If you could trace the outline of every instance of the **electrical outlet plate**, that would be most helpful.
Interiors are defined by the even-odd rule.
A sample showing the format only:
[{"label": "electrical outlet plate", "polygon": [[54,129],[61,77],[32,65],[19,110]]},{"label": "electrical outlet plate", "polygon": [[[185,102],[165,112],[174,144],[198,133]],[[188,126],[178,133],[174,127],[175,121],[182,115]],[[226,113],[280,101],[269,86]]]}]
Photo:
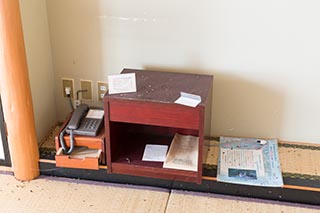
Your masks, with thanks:
[{"label": "electrical outlet plate", "polygon": [[68,97],[66,93],[66,88],[69,87],[70,87],[71,91],[70,96],[72,99],[74,96],[74,79],[68,78],[62,78],[62,85],[63,95],[66,99]]},{"label": "electrical outlet plate", "polygon": [[81,92],[81,99],[84,100],[92,100],[92,81],[90,80],[80,80],[80,89],[83,90],[88,90],[85,92]]},{"label": "electrical outlet plate", "polygon": [[97,98],[98,96],[98,101],[103,101],[103,98],[108,89],[108,83],[106,82],[98,81],[97,84],[98,91]]}]

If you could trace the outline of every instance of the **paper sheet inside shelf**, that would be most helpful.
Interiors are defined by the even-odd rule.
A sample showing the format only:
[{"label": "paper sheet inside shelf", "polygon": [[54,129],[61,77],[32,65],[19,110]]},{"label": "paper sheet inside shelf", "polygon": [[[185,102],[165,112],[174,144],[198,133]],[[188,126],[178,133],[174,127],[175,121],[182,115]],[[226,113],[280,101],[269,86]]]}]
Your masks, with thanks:
[{"label": "paper sheet inside shelf", "polygon": [[82,159],[86,157],[97,158],[98,158],[101,152],[101,150],[97,149],[91,149],[85,146],[75,146],[73,152],[68,156],[71,158],[75,158]]},{"label": "paper sheet inside shelf", "polygon": [[166,145],[159,145],[147,144],[145,148],[142,160],[145,161],[151,161],[160,162],[164,162],[168,148],[168,146]]},{"label": "paper sheet inside shelf", "polygon": [[109,89],[108,93],[111,94],[128,93],[137,91],[136,86],[136,77],[135,73],[126,73],[128,74],[109,75],[108,77]]},{"label": "paper sheet inside shelf", "polygon": [[196,107],[200,102],[201,104],[201,96],[188,93],[182,92],[180,92],[180,96],[175,102],[175,103],[183,105],[192,107]]},{"label": "paper sheet inside shelf", "polygon": [[163,165],[163,168],[167,168],[183,170],[196,171],[198,170],[198,148],[199,138],[194,136],[189,135],[185,135],[175,134],[167,155],[166,159]]}]

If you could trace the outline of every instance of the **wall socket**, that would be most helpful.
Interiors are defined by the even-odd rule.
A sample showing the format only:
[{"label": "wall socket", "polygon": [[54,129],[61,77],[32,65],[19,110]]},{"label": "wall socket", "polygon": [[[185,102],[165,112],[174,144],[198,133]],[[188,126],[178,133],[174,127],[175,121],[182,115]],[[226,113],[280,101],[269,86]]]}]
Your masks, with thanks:
[{"label": "wall socket", "polygon": [[97,96],[98,94],[98,101],[103,101],[103,98],[108,89],[108,83],[106,82],[102,82],[98,81],[97,84],[98,92]]},{"label": "wall socket", "polygon": [[74,80],[69,78],[62,78],[63,95],[66,99],[68,97],[66,93],[66,88],[70,88],[70,97],[73,98],[74,96]]},{"label": "wall socket", "polygon": [[84,92],[81,92],[81,99],[86,100],[92,100],[92,81],[90,80],[80,80],[80,89],[83,90],[88,90]]}]

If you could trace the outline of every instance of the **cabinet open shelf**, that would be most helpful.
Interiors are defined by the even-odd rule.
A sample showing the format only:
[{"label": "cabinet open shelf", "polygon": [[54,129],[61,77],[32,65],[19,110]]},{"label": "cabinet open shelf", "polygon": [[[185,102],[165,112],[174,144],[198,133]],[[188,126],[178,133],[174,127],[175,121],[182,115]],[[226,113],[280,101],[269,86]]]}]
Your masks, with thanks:
[{"label": "cabinet open shelf", "polygon": [[150,176],[157,178],[161,177],[161,176],[179,180],[183,177],[183,180],[190,179],[190,176],[196,178],[198,172],[189,171],[185,171],[173,169],[163,168],[163,162],[147,161],[142,160],[146,144],[163,145],[167,145],[169,149],[175,132],[182,133],[192,133],[196,136],[197,130],[189,130],[187,131],[183,129],[175,128],[135,124],[116,122],[111,122],[110,127],[112,131],[110,132],[118,132],[119,134],[113,133],[111,144],[112,149],[111,160],[111,164],[112,172],[126,174],[130,174],[134,171],[136,175],[143,174],[147,172],[149,177]]},{"label": "cabinet open shelf", "polygon": [[151,144],[166,145],[170,146],[171,141],[173,137],[169,136],[164,136],[147,134],[139,133],[138,134],[132,133],[125,133],[124,131],[125,137],[121,140],[117,141],[117,147],[114,153],[117,153],[112,155],[112,162],[123,163],[134,165],[139,165],[157,167],[162,168],[163,163],[161,162],[146,161],[142,161],[142,159],[146,143],[147,144]]}]

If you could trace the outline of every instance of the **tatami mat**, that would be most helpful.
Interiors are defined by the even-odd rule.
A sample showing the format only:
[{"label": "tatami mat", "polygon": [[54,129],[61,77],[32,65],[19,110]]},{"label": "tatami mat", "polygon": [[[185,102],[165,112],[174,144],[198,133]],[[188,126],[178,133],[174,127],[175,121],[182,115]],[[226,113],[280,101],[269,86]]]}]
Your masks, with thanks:
[{"label": "tatami mat", "polygon": [[[290,145],[289,144],[286,146],[280,145],[278,149],[279,153],[280,161],[282,172],[287,173],[296,173],[310,175],[320,175],[320,150],[317,148],[320,146],[312,146],[312,143],[308,146]],[[213,165],[217,165],[218,159],[219,146],[219,142],[214,140],[205,142],[204,150],[207,154],[203,161],[204,164]]]},{"label": "tatami mat", "polygon": [[16,180],[13,176],[9,175],[0,174],[0,212],[12,213],[27,212],[33,213],[42,212],[66,212],[70,213],[74,212],[78,213],[85,212],[136,212],[164,212],[165,210],[169,194],[169,190],[147,187],[139,187],[88,181],[60,178],[43,177],[29,182],[21,182]]},{"label": "tatami mat", "polygon": [[320,176],[320,150],[304,149],[294,148],[280,147],[279,150],[280,159],[281,167],[283,172],[295,173]]},{"label": "tatami mat", "polygon": [[151,187],[144,187],[106,183],[54,177],[41,177],[35,180],[28,182],[17,181],[12,175],[4,174],[0,174],[0,212],[13,213],[63,212],[74,213],[72,212],[82,213],[101,212],[116,213],[137,212],[141,213],[148,212],[156,213],[160,212],[177,213],[193,212],[197,213],[228,212],[294,212],[320,212],[320,207],[305,205],[262,200],[195,192],[190,192],[174,190],[170,192],[169,190]]},{"label": "tatami mat", "polygon": [[51,130],[49,135],[43,140],[39,146],[39,147],[48,149],[52,148],[50,149],[55,149],[55,136],[59,134],[61,127],[61,125],[58,125],[56,126]]},{"label": "tatami mat", "polygon": [[243,212],[252,212],[256,213],[260,212],[269,213],[279,212],[298,213],[302,212],[305,213],[311,213],[320,211],[320,207],[304,205],[300,205],[289,203],[282,203],[273,201],[269,201],[257,199],[252,199],[220,195],[204,193],[193,192],[189,192],[173,190],[170,195],[169,201],[168,203],[166,212],[171,213],[197,213],[230,212],[234,212],[238,213]]}]

